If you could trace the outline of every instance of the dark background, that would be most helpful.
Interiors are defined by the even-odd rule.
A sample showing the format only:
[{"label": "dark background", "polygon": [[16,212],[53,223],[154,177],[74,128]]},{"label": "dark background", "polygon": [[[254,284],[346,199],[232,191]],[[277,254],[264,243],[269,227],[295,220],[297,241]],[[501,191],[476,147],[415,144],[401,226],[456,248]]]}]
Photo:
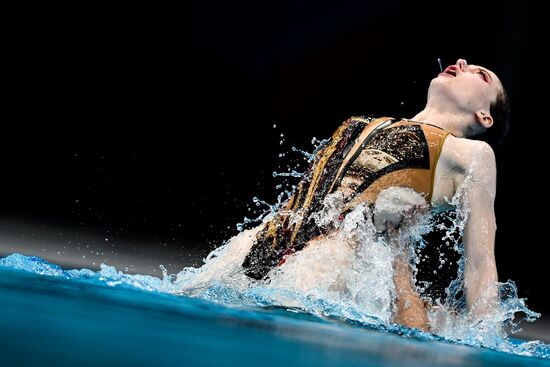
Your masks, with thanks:
[{"label": "dark background", "polygon": [[514,279],[533,310],[547,312],[550,308],[546,295],[548,277],[547,204],[546,179],[548,122],[546,117],[548,69],[543,54],[547,44],[536,15],[540,12],[531,2],[468,2],[427,4],[398,1],[359,2],[281,1],[277,2],[204,0],[146,8],[136,5],[22,5],[8,13],[10,21],[3,53],[4,96],[0,158],[0,253],[30,253],[67,266],[97,267],[101,261],[132,271],[158,274],[158,263],[176,272],[186,265],[199,265],[203,256],[236,233],[236,224],[253,214],[255,196],[270,203],[276,202],[277,184],[297,182],[272,178],[272,171],[285,171],[302,161],[292,147],[312,151],[311,138],[327,138],[345,117],[361,114],[412,117],[424,106],[429,81],[439,72],[438,57],[446,66],[460,58],[488,67],[500,76],[510,94],[513,126],[505,145],[496,150],[498,166],[497,222],[497,260],[500,280]]}]

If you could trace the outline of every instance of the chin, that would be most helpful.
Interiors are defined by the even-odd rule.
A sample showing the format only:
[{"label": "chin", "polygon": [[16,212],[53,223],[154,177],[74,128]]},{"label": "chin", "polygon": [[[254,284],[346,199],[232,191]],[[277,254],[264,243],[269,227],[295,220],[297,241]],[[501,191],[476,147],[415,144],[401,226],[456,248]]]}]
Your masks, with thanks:
[{"label": "chin", "polygon": [[447,94],[445,89],[448,89],[440,79],[436,77],[431,81],[428,89],[428,100],[433,97],[436,96],[443,94]]},{"label": "chin", "polygon": [[428,91],[429,92],[435,91],[439,92],[442,90],[440,89],[446,88],[447,84],[445,79],[444,81],[441,77],[436,77],[431,80]]},{"label": "chin", "polygon": [[445,77],[441,76],[437,76],[431,80],[430,87],[433,85],[448,85],[448,82],[452,79]]},{"label": "chin", "polygon": [[428,98],[432,97],[436,97],[441,98],[445,100],[456,100],[456,91],[453,87],[448,81],[441,77],[437,77],[432,80],[428,89]]}]

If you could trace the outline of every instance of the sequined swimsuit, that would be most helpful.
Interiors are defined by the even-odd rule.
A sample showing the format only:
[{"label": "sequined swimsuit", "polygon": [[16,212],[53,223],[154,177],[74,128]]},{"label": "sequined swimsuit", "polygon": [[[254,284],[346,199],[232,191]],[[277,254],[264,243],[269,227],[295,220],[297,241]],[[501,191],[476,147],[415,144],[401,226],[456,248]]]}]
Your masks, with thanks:
[{"label": "sequined swimsuit", "polygon": [[354,206],[363,202],[373,203],[381,190],[393,186],[399,186],[412,188],[424,196],[429,204],[432,195],[435,169],[444,141],[449,133],[438,127],[408,120],[398,120],[386,117],[382,118],[352,117],[344,122],[335,132],[328,143],[319,151],[283,210],[274,216],[257,235],[253,245],[242,265],[247,276],[257,279],[263,279],[271,269],[284,262],[285,256],[303,249],[310,240],[324,233],[326,229],[318,226],[310,216],[322,209],[323,200],[327,195],[338,191],[344,195],[345,206],[342,215],[346,214]]}]

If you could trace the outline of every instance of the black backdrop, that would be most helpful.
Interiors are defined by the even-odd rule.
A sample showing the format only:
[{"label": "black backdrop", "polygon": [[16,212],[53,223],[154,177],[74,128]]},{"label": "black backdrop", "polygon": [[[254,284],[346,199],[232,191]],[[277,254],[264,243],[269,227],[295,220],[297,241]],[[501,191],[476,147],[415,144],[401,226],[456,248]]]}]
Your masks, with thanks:
[{"label": "black backdrop", "polygon": [[62,264],[96,267],[102,261],[146,272],[162,262],[174,272],[189,264],[196,264],[212,249],[237,232],[236,226],[254,207],[253,196],[274,203],[277,192],[272,172],[300,162],[292,147],[311,150],[311,137],[326,138],[348,115],[367,114],[411,117],[423,107],[429,82],[439,72],[438,57],[446,66],[460,57],[488,67],[500,75],[510,94],[513,119],[511,135],[497,153],[498,167],[497,222],[497,258],[500,280],[514,279],[535,310],[549,310],[544,291],[548,280],[546,207],[548,203],[545,174],[548,125],[546,119],[548,68],[542,55],[546,45],[534,4],[525,2],[415,4],[401,1],[358,2],[288,1],[275,2],[203,0],[185,4],[165,4],[149,8],[133,5],[27,5],[12,9],[7,42],[4,47],[4,113],[2,121],[0,200],[0,250],[40,255]]}]

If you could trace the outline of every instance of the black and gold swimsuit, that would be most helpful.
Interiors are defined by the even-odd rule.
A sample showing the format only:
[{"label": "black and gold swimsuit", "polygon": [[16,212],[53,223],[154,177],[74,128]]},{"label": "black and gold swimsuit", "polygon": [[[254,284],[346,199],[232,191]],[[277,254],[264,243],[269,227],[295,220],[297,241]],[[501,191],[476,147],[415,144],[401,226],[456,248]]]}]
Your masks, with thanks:
[{"label": "black and gold swimsuit", "polygon": [[254,243],[242,265],[247,276],[257,279],[263,279],[271,269],[284,262],[284,257],[304,248],[310,240],[324,233],[326,229],[318,226],[310,216],[322,209],[323,199],[329,194],[339,191],[344,194],[345,202],[344,216],[353,206],[363,202],[373,203],[381,190],[393,186],[409,187],[424,195],[429,204],[432,195],[435,169],[444,141],[449,133],[438,127],[408,120],[398,120],[386,117],[382,118],[352,117],[344,122],[333,134],[328,144],[319,151],[283,210],[274,216],[257,235]]}]

